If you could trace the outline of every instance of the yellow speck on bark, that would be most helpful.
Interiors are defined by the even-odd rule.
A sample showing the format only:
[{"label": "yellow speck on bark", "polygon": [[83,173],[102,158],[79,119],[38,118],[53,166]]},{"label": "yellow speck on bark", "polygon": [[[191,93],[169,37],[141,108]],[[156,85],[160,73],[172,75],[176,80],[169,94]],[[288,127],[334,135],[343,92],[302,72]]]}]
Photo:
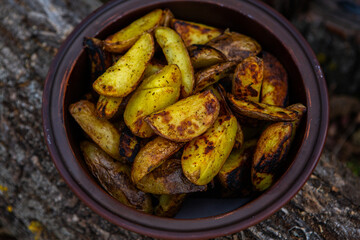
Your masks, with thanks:
[{"label": "yellow speck on bark", "polygon": [[43,230],[43,226],[40,222],[36,221],[31,221],[28,227],[28,228],[35,236],[34,235],[34,240],[39,240],[42,232]]}]

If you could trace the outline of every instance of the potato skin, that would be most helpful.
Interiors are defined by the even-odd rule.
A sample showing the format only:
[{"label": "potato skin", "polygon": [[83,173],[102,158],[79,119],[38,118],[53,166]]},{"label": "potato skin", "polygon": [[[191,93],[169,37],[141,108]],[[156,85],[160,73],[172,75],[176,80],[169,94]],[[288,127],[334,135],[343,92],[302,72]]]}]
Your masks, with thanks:
[{"label": "potato skin", "polygon": [[148,63],[152,57],[154,53],[154,40],[151,34],[145,32],[135,43],[114,65],[109,68],[93,83],[93,89],[101,95],[112,97],[125,97],[134,90],[140,82],[143,74]]},{"label": "potato skin", "polygon": [[181,143],[170,141],[161,137],[158,137],[153,140],[149,142],[143,147],[141,148],[139,152],[136,156],[132,167],[131,178],[135,184],[139,182],[144,176],[148,174],[159,166],[167,159],[172,155],[178,151],[184,144]]},{"label": "potato skin", "polygon": [[288,78],[287,73],[285,69],[281,63],[274,56],[269,53],[264,51],[262,55],[263,55],[264,67],[264,75],[262,87],[261,98],[261,102],[271,105],[283,107],[285,106],[288,99]]},{"label": "potato skin", "polygon": [[100,95],[96,106],[97,114],[98,117],[100,118],[104,118],[109,119],[113,117],[117,112],[120,106],[123,99],[124,98],[112,97],[108,97],[101,95]]},{"label": "potato skin", "polygon": [[153,11],[136,20],[129,25],[118,32],[106,38],[103,42],[105,49],[110,52],[122,53],[130,48],[140,37],[143,33],[147,32],[149,33],[153,31],[157,26],[161,25],[164,21],[164,14],[161,9],[157,9]]},{"label": "potato skin", "polygon": [[120,141],[119,148],[119,153],[122,157],[126,158],[129,163],[133,163],[135,157],[139,151],[140,149],[140,145],[138,140],[136,136],[132,134],[130,130],[128,128],[124,127],[121,131]]},{"label": "potato skin", "polygon": [[86,162],[91,172],[97,179],[106,191],[116,199],[122,203],[128,206],[144,212],[151,213],[152,211],[152,204],[150,195],[140,191],[133,185],[130,179],[130,168],[126,165],[112,159],[103,151],[94,144],[86,141],[80,143],[80,147]]},{"label": "potato skin", "polygon": [[182,168],[185,176],[193,183],[197,185],[207,185],[218,173],[231,152],[234,145],[237,131],[237,119],[232,115],[219,116],[212,127],[207,130],[204,134],[192,140],[185,146],[181,160]]},{"label": "potato skin", "polygon": [[246,58],[252,56],[256,56],[261,51],[261,47],[257,41],[248,36],[235,32],[225,31],[223,34],[213,39],[206,44],[220,51],[226,56],[229,61],[233,61],[240,62]]},{"label": "potato skin", "polygon": [[224,62],[228,61],[227,60],[226,56],[222,53],[216,49],[210,46],[206,45],[195,44],[188,47],[189,54],[191,61],[192,64],[195,70],[196,69],[203,68],[212,66],[212,65]]},{"label": "potato skin", "polygon": [[74,118],[80,126],[96,144],[108,154],[115,159],[121,161],[125,160],[120,156],[119,151],[120,135],[116,128],[109,122],[105,119],[101,119],[97,118],[94,104],[86,100],[82,100],[69,106],[69,111]]},{"label": "potato skin", "polygon": [[237,65],[232,81],[232,94],[237,97],[249,100],[255,102],[260,102],[260,92],[262,88],[263,76],[264,67],[262,59],[256,57],[251,57],[244,59],[241,63]]},{"label": "potato skin", "polygon": [[207,186],[199,186],[192,183],[184,176],[181,167],[181,161],[178,159],[170,159],[167,160],[153,171],[142,178],[142,180],[137,183],[137,188],[145,192],[156,194],[178,194],[194,192],[205,191]]},{"label": "potato skin", "polygon": [[182,194],[166,195],[164,194],[159,196],[159,204],[155,207],[154,212],[155,216],[168,217],[174,217],[179,210],[184,200],[185,200],[186,194]]},{"label": "potato skin", "polygon": [[124,120],[126,124],[133,133],[134,135],[145,138],[151,137],[155,133],[152,129],[144,120],[145,117],[152,113],[162,109],[176,102],[180,95],[181,73],[179,69],[176,65],[168,65],[158,72],[143,80],[143,81],[131,97],[125,109],[124,116]]},{"label": "potato skin", "polygon": [[219,102],[214,94],[210,91],[207,91],[185,98],[157,112],[153,113],[144,119],[158,135],[173,141],[180,142],[187,142],[205,132],[214,122],[218,116],[220,107]]},{"label": "potato skin", "polygon": [[155,37],[158,43],[162,49],[167,60],[168,64],[176,64],[179,68],[181,72],[182,85],[181,88],[181,96],[186,97],[192,94],[193,89],[195,81],[193,68],[190,59],[188,52],[180,36],[173,30],[169,28],[165,27],[157,27],[154,32]]}]

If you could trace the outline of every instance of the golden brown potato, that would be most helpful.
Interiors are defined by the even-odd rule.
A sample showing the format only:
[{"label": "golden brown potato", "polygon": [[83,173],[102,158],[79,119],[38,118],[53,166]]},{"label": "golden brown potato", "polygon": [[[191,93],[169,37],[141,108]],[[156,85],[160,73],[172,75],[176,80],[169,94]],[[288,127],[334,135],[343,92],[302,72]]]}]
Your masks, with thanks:
[{"label": "golden brown potato", "polygon": [[170,10],[171,9],[165,9],[163,12],[164,16],[163,15],[163,20],[164,18],[162,26],[166,27],[170,27],[171,25],[172,19],[174,19],[174,15],[173,14]]},{"label": "golden brown potato", "polygon": [[186,46],[189,46],[193,44],[204,44],[208,42],[212,39],[218,36],[222,33],[222,30],[209,26],[203,24],[186,21],[176,19],[172,19],[172,26],[179,35],[180,35],[184,42]]},{"label": "golden brown potato", "polygon": [[193,183],[197,185],[207,185],[218,173],[231,152],[233,148],[237,131],[237,121],[235,117],[231,115],[225,115],[217,118],[214,124],[202,135],[192,140],[185,146],[181,160],[182,168],[185,176]]},{"label": "golden brown potato", "polygon": [[170,159],[167,160],[157,168],[149,174],[142,178],[142,180],[137,183],[137,188],[145,192],[156,194],[178,194],[194,192],[205,191],[207,186],[199,186],[192,183],[184,176],[181,167],[181,161],[178,159]]},{"label": "golden brown potato", "polygon": [[139,182],[144,176],[148,174],[159,166],[167,159],[172,155],[178,151],[183,145],[183,143],[173,142],[168,140],[161,137],[158,137],[153,140],[147,143],[139,152],[136,156],[133,165],[131,175],[132,180],[135,184]]},{"label": "golden brown potato", "polygon": [[157,63],[150,61],[152,62],[149,62],[145,70],[143,75],[143,79],[145,79],[159,71],[165,66],[159,63]]},{"label": "golden brown potato", "polygon": [[122,128],[120,138],[119,151],[120,155],[127,159],[129,163],[133,163],[135,157],[139,151],[140,147],[139,141],[135,135],[133,135],[129,129],[125,127]]},{"label": "golden brown potato", "polygon": [[120,53],[124,52],[130,48],[140,37],[144,33],[148,32],[149,33],[153,31],[156,27],[161,25],[164,21],[164,15],[162,9],[157,9],[153,11],[138,19],[123,29],[105,39],[103,42],[105,49],[110,52]]},{"label": "golden brown potato", "polygon": [[100,118],[104,118],[109,119],[113,117],[117,112],[123,99],[123,98],[112,97],[108,97],[100,95],[96,106],[97,114],[98,117]]},{"label": "golden brown potato", "polygon": [[191,95],[194,85],[195,81],[193,68],[190,59],[188,52],[182,40],[178,34],[173,30],[169,28],[165,27],[159,27],[154,30],[156,40],[162,49],[168,63],[169,64],[176,64],[179,68],[181,72],[182,80],[182,84],[181,95],[184,97]]},{"label": "golden brown potato", "polygon": [[261,51],[261,47],[257,41],[248,36],[235,32],[225,31],[223,34],[211,40],[207,45],[211,46],[220,51],[226,56],[229,61],[235,61],[239,62],[251,56],[255,56]]},{"label": "golden brown potato", "polygon": [[196,93],[199,92],[208,86],[213,84],[217,82],[223,78],[229,75],[234,69],[237,63],[233,62],[224,62],[226,63],[222,63],[216,64],[208,68],[202,70],[196,73],[195,78],[196,83],[194,92]]},{"label": "golden brown potato", "polygon": [[168,217],[174,217],[179,210],[184,200],[185,200],[186,194],[175,194],[173,195],[160,195],[159,200],[159,204],[155,207],[154,212],[155,216]]},{"label": "golden brown potato", "polygon": [[97,118],[94,104],[86,100],[82,100],[69,106],[69,110],[71,114],[80,126],[99,147],[112,157],[117,160],[124,161],[124,159],[120,156],[119,151],[120,135],[116,128],[109,122],[105,119],[101,119]]},{"label": "golden brown potato", "polygon": [[150,137],[155,133],[150,126],[143,119],[150,114],[166,107],[176,102],[180,96],[181,74],[179,68],[175,65],[166,65],[163,69],[147,78],[144,80],[131,97],[125,109],[124,116],[124,121],[131,131],[137,136],[145,138]]},{"label": "golden brown potato", "polygon": [[97,179],[106,191],[116,199],[122,203],[128,206],[144,212],[151,213],[152,211],[152,204],[150,195],[138,190],[132,183],[130,179],[130,168],[126,165],[119,162],[115,161],[94,144],[86,141],[80,142],[80,147],[84,157],[85,161],[91,172]]},{"label": "golden brown potato", "polygon": [[279,166],[283,160],[289,150],[290,146],[292,133],[293,129],[293,124],[290,122],[279,122],[271,125],[263,131],[258,141],[254,154],[251,171],[251,177],[252,183],[255,189],[259,191],[264,191],[272,185],[273,181],[279,170]]},{"label": "golden brown potato", "polygon": [[93,83],[93,89],[101,95],[112,97],[125,97],[134,90],[140,82],[142,76],[148,63],[152,57],[154,53],[154,41],[152,35],[148,33],[144,33],[135,43],[114,65],[109,68]]},{"label": "golden brown potato", "polygon": [[216,49],[210,46],[206,45],[195,44],[188,47],[189,55],[194,69],[209,67],[215,64],[216,64],[228,61],[227,60],[226,56],[222,53]]},{"label": "golden brown potato", "polygon": [[271,105],[283,107],[285,106],[288,98],[288,80],[287,73],[283,66],[274,56],[267,52],[263,52],[264,70],[264,75],[262,87],[261,98],[261,102]]},{"label": "golden brown potato", "polygon": [[292,121],[296,120],[298,116],[297,112],[290,109],[275,106],[271,106],[263,103],[257,103],[250,101],[236,98],[233,94],[228,94],[229,103],[233,110],[239,114],[247,117],[256,119],[260,120],[275,121]]},{"label": "golden brown potato", "polygon": [[144,119],[158,135],[173,141],[182,142],[189,141],[205,132],[214,122],[218,115],[220,107],[219,102],[211,91],[205,91],[205,92],[190,96],[179,101],[174,104],[169,106],[164,109],[150,115]]},{"label": "golden brown potato", "polygon": [[250,57],[243,60],[236,68],[232,81],[232,94],[237,97],[249,100],[255,102],[260,102],[260,93],[262,85],[264,68],[262,59],[256,57]]}]

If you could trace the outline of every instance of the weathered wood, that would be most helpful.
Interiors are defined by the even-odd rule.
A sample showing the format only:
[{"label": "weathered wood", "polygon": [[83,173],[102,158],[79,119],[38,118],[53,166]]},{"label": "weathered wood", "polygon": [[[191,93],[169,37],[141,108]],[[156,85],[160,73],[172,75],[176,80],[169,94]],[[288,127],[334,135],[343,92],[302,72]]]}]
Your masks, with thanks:
[{"label": "weathered wood", "polygon": [[[77,23],[102,3],[95,0],[88,1],[84,0],[73,1],[66,0],[0,0],[0,147],[0,238],[11,235],[19,239],[56,239],[152,239],[120,228],[108,222],[89,209],[73,194],[57,172],[48,154],[43,137],[41,122],[41,100],[44,81],[51,61],[62,41]],[[360,181],[338,161],[325,153],[311,178],[291,201],[270,218],[242,232],[217,239],[360,239]]]}]

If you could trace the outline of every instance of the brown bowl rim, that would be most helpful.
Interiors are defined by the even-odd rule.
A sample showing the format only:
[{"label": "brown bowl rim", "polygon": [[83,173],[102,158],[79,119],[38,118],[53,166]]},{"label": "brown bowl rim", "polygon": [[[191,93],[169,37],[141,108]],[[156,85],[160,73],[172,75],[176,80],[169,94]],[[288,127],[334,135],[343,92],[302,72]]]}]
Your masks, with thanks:
[{"label": "brown bowl rim", "polygon": [[[79,24],[67,38],[60,48],[50,67],[45,83],[43,95],[43,107],[42,111],[44,136],[48,149],[56,167],[74,193],[88,206],[98,214],[115,224],[135,232],[154,237],[173,239],[187,239],[210,238],[230,234],[242,230],[267,218],[277,211],[295,196],[310,176],[318,162],[325,142],[329,116],[328,98],[325,80],[318,62],[311,48],[298,31],[283,17],[264,3],[256,0],[224,0],[220,3],[215,0],[184,0],[159,0],[149,1],[143,0],[119,1],[115,0],[107,3],[92,13]],[[63,104],[68,79],[75,63],[82,50],[70,52],[73,43],[86,29],[89,33],[89,25],[117,7],[122,9],[121,14],[97,24],[104,27],[122,17],[124,13],[141,8],[151,8],[171,2],[198,2],[210,4],[232,9],[252,18],[257,14],[241,13],[240,6],[256,8],[258,12],[271,19],[270,24],[280,25],[287,35],[297,45],[299,49],[290,49],[297,61],[308,60],[303,63],[306,72],[301,75],[317,80],[308,84],[306,95],[308,110],[306,125],[306,133],[300,148],[291,166],[285,174],[268,190],[255,200],[236,210],[212,217],[193,219],[175,219],[158,217],[142,213],[123,205],[118,205],[116,201],[108,196],[101,188],[85,184],[92,184],[97,185],[93,179],[86,175],[81,168],[76,166],[76,159],[66,135]],[[95,196],[91,195],[93,191],[99,194]],[[73,161],[71,168],[69,169],[69,162]],[[70,64],[64,65],[64,60]],[[300,161],[305,157],[306,161]]]}]

